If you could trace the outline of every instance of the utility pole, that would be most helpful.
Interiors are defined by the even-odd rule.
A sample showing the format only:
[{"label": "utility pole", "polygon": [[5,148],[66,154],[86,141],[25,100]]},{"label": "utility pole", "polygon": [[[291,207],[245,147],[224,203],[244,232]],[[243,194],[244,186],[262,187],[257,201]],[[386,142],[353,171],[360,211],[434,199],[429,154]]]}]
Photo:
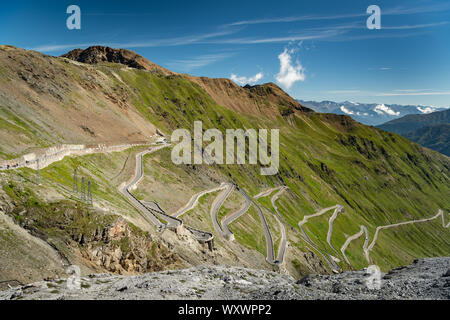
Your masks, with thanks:
[{"label": "utility pole", "polygon": [[87,198],[88,196],[87,202],[88,200],[88,204],[92,206],[93,204],[92,194],[91,185],[91,181],[88,181],[88,191]]},{"label": "utility pole", "polygon": [[78,193],[78,184],[77,173],[77,169],[74,169],[73,182],[73,193],[77,195]]},{"label": "utility pole", "polygon": [[38,158],[36,161],[37,174],[36,179],[36,181],[37,185],[41,185],[40,171],[39,160]]},{"label": "utility pole", "polygon": [[85,184],[85,179],[83,176],[81,179],[81,201],[83,201],[83,203],[86,199]]}]

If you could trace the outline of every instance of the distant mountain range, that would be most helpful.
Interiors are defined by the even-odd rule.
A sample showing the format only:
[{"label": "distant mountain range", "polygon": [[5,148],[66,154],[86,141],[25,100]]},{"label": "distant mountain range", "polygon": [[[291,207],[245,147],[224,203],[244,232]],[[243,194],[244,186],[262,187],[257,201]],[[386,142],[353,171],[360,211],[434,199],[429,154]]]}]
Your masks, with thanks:
[{"label": "distant mountain range", "polygon": [[450,109],[448,109],[443,111],[435,112],[429,114],[415,115],[408,115],[401,118],[393,120],[379,126],[377,127],[387,131],[391,131],[400,134],[409,139],[429,148],[450,156]]},{"label": "distant mountain range", "polygon": [[400,105],[394,104],[390,105],[386,104],[366,104],[347,101],[339,103],[331,101],[322,101],[322,102],[297,100],[298,102],[304,106],[312,109],[317,112],[338,114],[343,115],[349,115],[358,122],[369,125],[377,126],[392,120],[397,119],[409,114],[428,114],[437,111],[445,110],[445,108],[441,108],[429,106],[411,105]]}]

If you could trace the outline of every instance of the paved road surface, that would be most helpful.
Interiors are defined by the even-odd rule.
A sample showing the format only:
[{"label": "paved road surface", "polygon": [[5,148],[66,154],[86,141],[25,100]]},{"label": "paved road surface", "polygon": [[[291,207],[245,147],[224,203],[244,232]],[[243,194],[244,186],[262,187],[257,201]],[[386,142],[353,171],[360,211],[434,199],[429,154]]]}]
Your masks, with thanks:
[{"label": "paved road surface", "polygon": [[225,185],[225,189],[215,198],[211,206],[210,210],[210,214],[213,225],[214,228],[217,234],[224,238],[226,238],[226,234],[222,229],[218,218],[218,214],[220,209],[225,201],[233,191],[235,189],[235,185],[230,183],[226,183]]},{"label": "paved road surface", "polygon": [[445,223],[445,219],[444,212],[440,209],[436,215],[430,218],[415,220],[399,223],[384,226],[380,226],[376,229],[374,237],[370,245],[364,251],[368,263],[370,263],[370,252],[373,248],[376,243],[379,233],[381,230],[395,227],[405,225],[417,223],[427,222],[436,219],[440,216],[442,216],[442,223],[444,228],[448,228],[450,224],[450,223],[446,225]]},{"label": "paved road surface", "polygon": [[303,239],[304,240],[320,253],[325,260],[334,272],[338,272],[343,269],[337,264],[336,259],[336,258],[331,255],[327,252],[320,249],[309,237],[306,233],[303,228],[303,225],[307,223],[309,219],[313,218],[314,217],[320,216],[333,209],[337,210],[340,206],[339,205],[335,205],[335,206],[323,209],[314,214],[310,215],[306,215],[298,224],[298,225],[304,236]]},{"label": "paved road surface", "polygon": [[138,146],[149,146],[149,143],[135,143],[133,144],[125,144],[109,146],[104,146],[103,148],[101,144],[99,144],[95,147],[89,147],[81,149],[74,145],[63,145],[67,147],[67,148],[59,150],[50,154],[45,153],[51,150],[56,148],[52,147],[45,149],[44,154],[40,157],[33,160],[26,161],[25,159],[21,158],[7,161],[11,164],[0,164],[0,171],[9,170],[15,170],[21,168],[30,168],[34,170],[38,170],[38,161],[39,163],[39,168],[42,169],[56,162],[62,161],[65,157],[76,156],[85,156],[90,154],[103,153],[110,153],[116,151],[114,150],[120,151],[132,148]]},{"label": "paved road surface", "polygon": [[357,239],[365,233],[366,237],[365,236],[365,241],[363,246],[363,250],[365,250],[368,246],[369,239],[369,235],[368,231],[366,227],[362,225],[360,230],[361,231],[347,238],[346,241],[340,250],[346,262],[351,266],[351,264],[348,258],[345,253],[346,250],[349,245],[352,241]]},{"label": "paved road surface", "polygon": [[251,198],[248,194],[243,191],[243,194],[247,199],[249,201],[255,206],[259,213],[260,220],[264,230],[266,241],[266,249],[267,253],[266,256],[266,260],[269,264],[278,265],[279,263],[275,258],[273,241],[272,236],[263,212],[262,209],[255,200]]},{"label": "paved road surface", "polygon": [[229,230],[229,225],[232,223],[248,211],[251,205],[251,200],[247,197],[242,189],[238,188],[238,191],[243,195],[245,199],[245,203],[244,206],[235,212],[231,214],[226,216],[222,221],[221,226],[222,224],[222,229],[227,240],[232,241],[234,240],[234,235],[230,229]]},{"label": "paved road surface", "polygon": [[349,260],[345,254],[346,249],[352,241],[357,239],[365,233],[366,235],[365,241],[363,247],[363,252],[365,256],[368,263],[371,264],[370,257],[370,252],[375,245],[380,231],[386,229],[404,225],[426,222],[442,217],[442,226],[445,228],[449,228],[450,222],[446,224],[445,221],[445,216],[443,210],[440,209],[436,215],[430,218],[415,220],[382,226],[377,227],[374,237],[372,241],[369,246],[369,234],[366,226],[362,225],[360,231],[356,234],[349,237],[341,248],[341,251],[347,263],[351,265]]},{"label": "paved road surface", "polygon": [[192,196],[188,203],[177,211],[176,213],[172,214],[172,216],[177,218],[181,216],[187,212],[191,210],[198,205],[198,202],[201,197],[207,194],[219,191],[224,189],[228,186],[227,185],[226,183],[222,183],[219,187],[216,187],[212,189],[206,190]]},{"label": "paved road surface", "polygon": [[282,189],[283,187],[279,186],[281,187],[276,187],[263,191],[260,193],[254,196],[253,198],[256,200],[260,198],[261,198],[265,197],[269,195],[275,191]]},{"label": "paved road surface", "polygon": [[166,225],[162,223],[152,211],[148,208],[129,191],[135,189],[143,177],[143,156],[147,154],[155,152],[159,150],[168,146],[168,145],[158,147],[152,148],[148,150],[141,152],[136,155],[136,162],[135,175],[130,183],[122,183],[119,187],[119,191],[130,201],[132,205],[142,213],[157,227],[161,229],[165,227]]},{"label": "paved road surface", "polygon": [[[339,255],[340,255],[339,251],[334,247],[331,241],[333,229],[333,225],[334,221],[337,217],[339,213],[341,213],[344,209],[344,207],[340,205],[338,205],[333,214],[330,218],[329,221],[329,228],[327,234],[327,242],[330,247]],[[336,258],[337,260],[335,261],[340,262],[340,260]]]},{"label": "paved road surface", "polygon": [[143,201],[142,203],[149,209],[154,213],[167,222],[166,227],[169,228],[175,229],[183,225],[183,221],[177,218],[171,216],[167,214],[166,213],[156,202],[152,201]]},{"label": "paved road surface", "polygon": [[276,212],[274,216],[278,223],[280,228],[281,236],[277,259],[280,263],[284,263],[285,254],[287,246],[287,232],[285,226],[282,222],[280,218],[282,216],[279,212],[277,205],[276,207],[276,202],[281,195],[287,190],[290,189],[287,187],[283,187],[272,197],[271,201],[272,205]]}]

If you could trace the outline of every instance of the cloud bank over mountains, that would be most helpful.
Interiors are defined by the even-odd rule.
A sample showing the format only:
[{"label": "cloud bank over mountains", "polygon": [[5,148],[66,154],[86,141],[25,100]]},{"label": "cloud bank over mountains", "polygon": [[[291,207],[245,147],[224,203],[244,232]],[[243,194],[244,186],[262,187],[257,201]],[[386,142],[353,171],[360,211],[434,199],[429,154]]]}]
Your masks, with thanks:
[{"label": "cloud bank over mountains", "polygon": [[306,101],[298,100],[301,104],[318,112],[325,113],[330,113],[347,115],[364,124],[371,125],[379,125],[384,123],[404,116],[410,114],[428,114],[433,112],[445,110],[445,108],[440,108],[432,106],[410,105],[384,104],[370,104],[358,103],[347,101],[339,103],[331,101],[324,101],[320,102],[314,101]]}]

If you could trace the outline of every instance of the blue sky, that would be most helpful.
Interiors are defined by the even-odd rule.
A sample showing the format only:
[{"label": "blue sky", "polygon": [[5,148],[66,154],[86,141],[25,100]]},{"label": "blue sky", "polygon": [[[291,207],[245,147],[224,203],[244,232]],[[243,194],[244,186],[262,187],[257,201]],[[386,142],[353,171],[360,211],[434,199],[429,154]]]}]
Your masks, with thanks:
[{"label": "blue sky", "polygon": [[[0,43],[36,50],[52,55],[60,55],[72,49],[98,44],[130,49],[158,64],[174,71],[209,77],[232,78],[236,81],[256,83],[274,82],[280,85],[293,97],[306,100],[323,100],[430,105],[450,108],[450,0],[368,1],[363,0],[267,1],[210,1],[133,1],[60,1],[26,1],[2,2],[0,14]],[[66,26],[67,6],[77,4],[82,12],[81,30],[68,30]],[[366,29],[367,7],[374,4],[381,8],[381,30]]]}]

